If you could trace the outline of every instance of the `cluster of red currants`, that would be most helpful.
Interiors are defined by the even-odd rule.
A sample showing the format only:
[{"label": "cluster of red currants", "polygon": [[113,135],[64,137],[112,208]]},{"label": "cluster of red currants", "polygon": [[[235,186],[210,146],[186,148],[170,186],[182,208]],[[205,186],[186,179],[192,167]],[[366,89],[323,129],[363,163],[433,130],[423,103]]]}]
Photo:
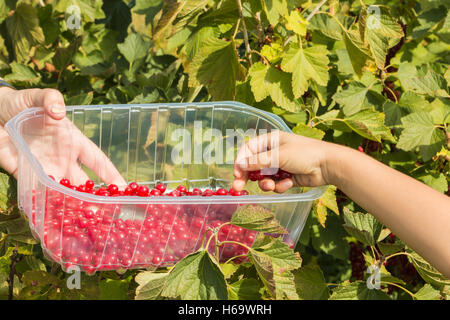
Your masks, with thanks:
[{"label": "cluster of red currants", "polygon": [[251,181],[259,181],[264,179],[265,178],[269,178],[276,181],[280,181],[284,179],[292,178],[292,174],[281,169],[278,169],[278,170],[275,174],[271,175],[263,175],[260,170],[254,171],[250,171],[248,174],[248,179]]},{"label": "cluster of red currants", "polygon": [[[110,270],[155,267],[172,265],[187,255],[199,249],[206,234],[206,240],[212,235],[211,229],[218,229],[218,240],[235,242],[223,244],[218,248],[221,262],[240,255],[235,261],[240,262],[244,261],[247,250],[237,242],[251,247],[258,233],[229,224],[230,219],[240,204],[236,203],[199,205],[195,204],[144,204],[126,205],[83,201],[52,189],[48,188],[43,195],[34,193],[32,199],[32,221],[36,230],[41,232],[45,253],[55,261],[59,262],[66,270],[72,266],[78,266],[87,273],[93,273],[98,270]],[[75,190],[105,196],[147,196],[166,195],[166,187],[160,183],[152,190],[131,182],[124,190],[120,190],[114,185],[110,185],[106,188],[96,188],[91,180],[80,186],[74,186],[66,179],[62,179],[60,183]],[[199,195],[203,196],[224,195],[244,195],[249,193],[233,194],[232,190],[219,189],[215,191],[194,189],[190,192],[183,186],[179,186],[167,196],[180,196]],[[45,195],[46,206],[43,214],[36,211],[36,202]],[[212,254],[216,254],[215,242],[211,241],[208,249]]]},{"label": "cluster of red currants", "polygon": [[61,179],[60,184],[64,186],[80,192],[88,193],[101,196],[110,196],[114,197],[121,196],[138,196],[142,197],[157,196],[169,196],[173,197],[188,196],[215,196],[213,195],[222,196],[244,196],[250,194],[245,190],[237,191],[232,188],[228,190],[221,188],[214,191],[209,189],[202,190],[198,188],[194,188],[191,192],[187,190],[186,186],[182,185],[177,186],[177,188],[167,193],[166,193],[166,186],[163,184],[157,184],[153,190],[144,185],[140,185],[135,182],[130,183],[122,191],[116,184],[111,184],[106,187],[100,187],[96,189],[93,180],[87,180],[86,183],[78,186],[74,185],[67,179]]},{"label": "cluster of red currants", "polygon": [[350,245],[350,250],[349,257],[352,267],[352,277],[356,278],[358,280],[362,280],[364,276],[364,273],[366,270],[365,260],[363,255],[363,251],[361,247],[357,244],[353,242],[352,242],[348,245]]}]

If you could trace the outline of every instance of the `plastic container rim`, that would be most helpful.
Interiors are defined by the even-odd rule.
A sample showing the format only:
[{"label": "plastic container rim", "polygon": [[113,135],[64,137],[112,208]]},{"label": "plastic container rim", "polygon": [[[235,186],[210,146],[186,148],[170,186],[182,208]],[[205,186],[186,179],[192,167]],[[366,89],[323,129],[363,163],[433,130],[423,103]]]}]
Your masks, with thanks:
[{"label": "plastic container rim", "polygon": [[[49,188],[69,196],[86,202],[106,204],[119,204],[123,205],[144,204],[222,204],[239,203],[243,204],[266,203],[295,202],[293,201],[312,201],[321,197],[327,188],[327,186],[316,187],[304,193],[291,194],[255,195],[249,195],[244,197],[226,196],[213,196],[205,197],[201,196],[179,197],[138,197],[134,196],[112,197],[106,197],[84,193],[70,189],[61,185],[47,176],[38,160],[31,152],[27,144],[21,136],[18,129],[22,122],[31,118],[37,115],[42,115],[44,112],[42,108],[30,108],[23,111],[11,119],[5,124],[5,128],[17,149],[22,153],[34,169],[40,183]],[[223,106],[237,107],[246,113],[246,109],[269,120],[275,121],[280,126],[282,131],[292,132],[280,117],[276,115],[244,104],[239,102],[229,101],[218,101],[216,102],[171,103],[137,104],[73,106],[67,106],[66,111],[72,111],[81,108],[97,109],[114,108],[150,107],[157,109],[162,107],[171,108],[175,108],[193,106],[202,108],[214,106],[218,107]]]}]

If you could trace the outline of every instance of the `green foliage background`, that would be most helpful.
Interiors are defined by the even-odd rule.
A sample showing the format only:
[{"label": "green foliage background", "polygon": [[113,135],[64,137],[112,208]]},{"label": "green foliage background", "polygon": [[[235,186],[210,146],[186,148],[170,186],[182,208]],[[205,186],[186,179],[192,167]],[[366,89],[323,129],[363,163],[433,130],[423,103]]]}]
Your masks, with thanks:
[{"label": "green foliage background", "polygon": [[[117,0],[107,1],[95,0],[27,1],[8,0],[0,2],[0,76],[19,88],[46,87],[59,89],[65,96],[67,105],[91,104],[177,102],[236,100],[281,115],[295,133],[363,149],[373,157],[449,195],[449,137],[450,109],[448,84],[450,80],[449,58],[450,28],[449,2],[443,0],[327,1],[315,12],[319,1],[285,0],[177,0]],[[449,281],[396,239],[390,243],[387,230],[339,191],[330,186],[324,197],[317,201],[296,249],[303,259],[303,266],[287,274],[274,275],[275,282],[295,285],[294,292],[277,296],[281,298],[324,299],[443,299],[449,295]],[[42,256],[40,247],[32,238],[15,202],[15,181],[6,174],[0,173],[0,298],[8,298],[11,264],[15,260],[13,297],[27,299],[111,299],[162,298],[165,292],[170,296],[201,298],[189,292],[175,292],[164,285],[165,269],[160,273],[129,271],[123,273],[103,272],[91,277],[83,277],[82,290],[68,290],[65,285],[66,274]],[[390,254],[407,251],[409,261],[419,273],[412,279],[403,278],[400,271],[382,267],[383,290],[368,290],[363,280],[352,277],[349,256],[349,242],[356,242],[363,250],[366,265],[379,264]],[[251,266],[225,266],[229,298],[274,298],[264,290],[266,285]],[[81,28],[74,31],[68,29],[66,23],[72,14],[66,10],[73,3],[81,10]],[[387,283],[404,289],[390,291]],[[200,252],[193,260],[206,259]],[[207,297],[216,297],[206,288]]]}]

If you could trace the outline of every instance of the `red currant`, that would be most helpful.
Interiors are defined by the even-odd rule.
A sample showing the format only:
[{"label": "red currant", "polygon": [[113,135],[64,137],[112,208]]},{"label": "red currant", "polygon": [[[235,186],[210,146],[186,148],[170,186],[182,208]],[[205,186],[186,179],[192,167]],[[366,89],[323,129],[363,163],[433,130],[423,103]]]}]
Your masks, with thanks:
[{"label": "red currant", "polygon": [[149,195],[149,188],[146,186],[139,186],[137,190],[137,195],[143,197],[145,197]]},{"label": "red currant", "polygon": [[61,179],[60,182],[61,185],[65,186],[70,188],[71,186],[71,184],[69,180],[67,179]]},{"label": "red currant", "polygon": [[86,188],[86,189],[91,190],[93,189],[95,185],[94,181],[90,180],[87,180],[85,184]]},{"label": "red currant", "polygon": [[163,184],[157,184],[155,188],[156,189],[160,191],[162,195],[166,190],[166,186]]}]

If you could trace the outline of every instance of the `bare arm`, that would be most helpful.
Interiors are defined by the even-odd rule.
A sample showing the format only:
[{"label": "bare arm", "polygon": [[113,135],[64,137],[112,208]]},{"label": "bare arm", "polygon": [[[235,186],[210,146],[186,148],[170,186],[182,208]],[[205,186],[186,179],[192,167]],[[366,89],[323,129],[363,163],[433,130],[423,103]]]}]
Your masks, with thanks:
[{"label": "bare arm", "polygon": [[[283,192],[295,185],[306,186],[335,185],[353,200],[387,226],[406,243],[445,275],[450,278],[450,198],[414,179],[397,171],[362,153],[343,146],[286,133],[280,133],[279,139],[272,141],[264,135],[251,140],[242,148],[236,160],[234,188],[241,190],[247,180],[247,172],[271,166],[271,153],[278,152],[280,168],[293,173],[293,178],[277,182],[267,178],[259,182],[260,187],[267,191]],[[268,146],[269,151],[264,150],[264,139]]]},{"label": "bare arm", "polygon": [[335,185],[358,204],[373,215],[381,222],[387,226],[407,244],[448,277],[450,277],[450,198],[442,194],[428,186],[404,174],[399,172],[364,154],[349,148],[334,145],[330,148],[331,154],[326,159],[326,180],[331,184]]}]

